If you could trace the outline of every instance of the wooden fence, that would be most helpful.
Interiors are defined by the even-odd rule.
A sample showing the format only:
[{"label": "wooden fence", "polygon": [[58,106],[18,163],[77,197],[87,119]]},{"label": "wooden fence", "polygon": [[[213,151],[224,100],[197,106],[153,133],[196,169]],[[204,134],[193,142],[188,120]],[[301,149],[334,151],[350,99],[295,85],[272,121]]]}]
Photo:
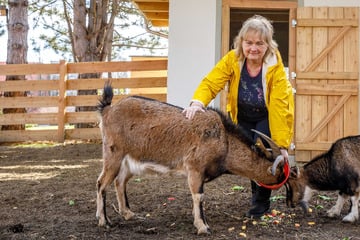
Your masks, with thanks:
[{"label": "wooden fence", "polygon": [[[101,139],[99,127],[89,128],[75,128],[74,125],[80,123],[92,123],[97,124],[98,118],[96,111],[75,112],[74,108],[80,106],[97,106],[100,95],[77,95],[78,90],[98,89],[98,94],[100,94],[105,82],[110,80],[115,90],[114,102],[126,96],[135,94],[160,100],[166,102],[167,76],[167,59],[152,59],[150,60],[143,60],[116,62],[102,62],[68,63],[64,61],[54,64],[22,64],[0,65],[0,77],[5,78],[6,75],[27,75],[26,80],[10,81],[0,81],[0,94],[7,92],[27,92],[27,97],[0,97],[0,110],[7,108],[27,108],[27,113],[0,114],[0,125],[14,125],[23,124],[27,126],[25,130],[0,130],[0,142],[49,141],[63,142],[69,140]],[[79,79],[78,75],[82,73],[101,73],[103,77],[92,79]]]}]

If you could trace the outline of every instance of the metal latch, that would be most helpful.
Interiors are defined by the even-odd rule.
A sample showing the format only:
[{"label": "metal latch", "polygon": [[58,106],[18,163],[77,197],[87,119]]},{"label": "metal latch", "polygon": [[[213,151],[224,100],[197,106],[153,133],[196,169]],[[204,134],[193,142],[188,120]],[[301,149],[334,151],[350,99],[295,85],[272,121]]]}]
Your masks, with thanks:
[{"label": "metal latch", "polygon": [[296,19],[292,19],[291,22],[292,27],[296,27],[297,23]]}]

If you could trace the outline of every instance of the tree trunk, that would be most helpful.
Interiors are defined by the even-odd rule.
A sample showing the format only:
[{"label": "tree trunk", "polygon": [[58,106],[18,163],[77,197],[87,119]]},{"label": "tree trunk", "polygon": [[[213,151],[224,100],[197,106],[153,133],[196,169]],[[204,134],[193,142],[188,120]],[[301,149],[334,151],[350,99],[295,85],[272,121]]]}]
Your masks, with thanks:
[{"label": "tree trunk", "polygon": [[[73,34],[74,44],[75,62],[105,61],[109,53],[109,49],[112,49],[107,45],[111,46],[112,42],[113,21],[118,12],[118,1],[112,1],[112,11],[110,20],[108,20],[109,1],[99,1],[91,0],[89,9],[86,8],[86,0],[74,0],[74,32]],[[96,111],[96,106],[79,106],[75,108],[77,112],[86,111]],[[79,78],[100,78],[102,73],[84,73],[79,76]],[[96,95],[98,90],[94,89],[92,90],[79,90],[77,95]],[[80,123],[75,126],[81,128],[93,127],[93,124]]]},{"label": "tree trunk", "polygon": [[[28,28],[28,1],[26,0],[8,0],[9,10],[9,21],[7,24],[8,33],[7,56],[7,64],[27,64],[27,54],[28,46],[27,42]],[[3,111],[4,114],[15,113],[25,113],[27,109],[23,108],[4,108]],[[1,130],[20,130],[25,129],[25,125],[4,125]],[[21,97],[26,96],[26,92],[5,92],[3,97]],[[7,76],[6,81],[26,80],[24,75],[15,75],[13,76]]]}]

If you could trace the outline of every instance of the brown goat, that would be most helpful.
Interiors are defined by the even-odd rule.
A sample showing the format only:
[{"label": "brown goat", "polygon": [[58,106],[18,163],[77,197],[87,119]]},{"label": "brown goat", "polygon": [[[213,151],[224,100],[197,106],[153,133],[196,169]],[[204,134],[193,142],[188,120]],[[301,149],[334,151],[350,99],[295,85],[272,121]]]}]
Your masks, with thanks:
[{"label": "brown goat", "polygon": [[332,208],[327,211],[329,217],[339,216],[343,207],[345,201],[350,195],[351,205],[351,211],[341,220],[344,222],[355,222],[359,217],[358,208],[358,204],[360,197],[360,136],[349,136],[340,139],[333,143],[330,149],[324,153],[315,157],[301,168],[293,167],[291,170],[291,174],[285,185],[287,192],[287,206],[294,207],[299,204],[303,209],[306,215],[309,209],[308,202],[312,196],[314,191],[338,191],[338,198],[336,203]]},{"label": "brown goat", "polygon": [[[103,148],[103,169],[97,181],[97,211],[96,215],[99,220],[99,227],[110,223],[106,215],[105,190],[115,179],[115,183],[120,214],[127,220],[135,215],[130,210],[126,194],[126,184],[133,175],[139,175],[147,173],[170,173],[175,172],[180,173],[187,177],[188,185],[192,194],[194,223],[198,234],[211,233],[206,221],[202,206],[203,202],[204,183],[212,180],[225,173],[243,176],[269,185],[279,183],[284,177],[282,171],[277,166],[280,161],[271,162],[275,159],[271,155],[279,156],[280,152],[279,148],[272,144],[272,155],[262,146],[255,147],[251,139],[244,134],[244,130],[232,123],[230,119],[219,111],[212,109],[199,113],[191,121],[182,114],[183,109],[166,103],[140,97],[127,97],[110,107],[113,95],[111,85],[105,85],[103,97],[100,101],[98,108],[101,115],[101,121],[100,126],[102,134]],[[270,170],[274,164],[273,171]]]}]

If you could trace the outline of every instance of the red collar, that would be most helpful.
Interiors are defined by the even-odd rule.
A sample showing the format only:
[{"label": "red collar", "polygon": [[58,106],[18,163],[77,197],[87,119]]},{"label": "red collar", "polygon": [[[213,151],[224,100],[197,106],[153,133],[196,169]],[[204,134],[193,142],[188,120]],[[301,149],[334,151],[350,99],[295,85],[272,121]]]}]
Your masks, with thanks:
[{"label": "red collar", "polygon": [[290,174],[290,167],[288,161],[285,161],[283,168],[284,173],[285,175],[285,179],[281,182],[277,184],[271,185],[267,185],[260,182],[256,182],[259,186],[274,190],[278,189],[285,184],[285,183],[288,179]]}]

